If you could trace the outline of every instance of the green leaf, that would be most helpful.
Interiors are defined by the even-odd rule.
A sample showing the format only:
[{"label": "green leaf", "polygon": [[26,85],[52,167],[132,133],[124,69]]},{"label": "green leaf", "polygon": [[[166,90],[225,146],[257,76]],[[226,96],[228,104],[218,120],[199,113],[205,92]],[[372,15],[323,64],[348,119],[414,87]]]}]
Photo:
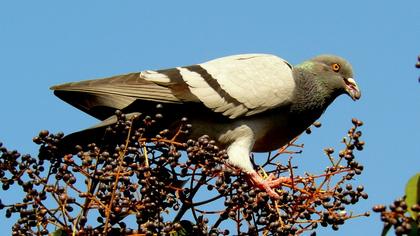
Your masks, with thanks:
[{"label": "green leaf", "polygon": [[170,236],[190,236],[193,228],[193,223],[189,221],[185,220],[182,220],[180,223],[182,227],[180,230],[176,231],[174,231],[170,232]]},{"label": "green leaf", "polygon": [[411,210],[411,206],[412,206],[419,203],[420,197],[420,173],[419,173],[410,178],[410,179],[407,183],[405,191],[406,198],[405,201],[407,205],[409,213],[413,219],[416,219],[418,213]]},{"label": "green leaf", "polygon": [[419,229],[417,224],[414,220],[411,224],[412,228],[409,234],[407,235],[410,236],[418,236],[420,232],[419,233]]},{"label": "green leaf", "polygon": [[389,231],[390,230],[392,225],[390,224],[386,224],[388,225],[385,225],[382,231],[381,236],[386,236]]},{"label": "green leaf", "polygon": [[52,236],[65,236],[66,234],[64,233],[66,232],[61,229],[58,229],[56,230],[49,235]]}]

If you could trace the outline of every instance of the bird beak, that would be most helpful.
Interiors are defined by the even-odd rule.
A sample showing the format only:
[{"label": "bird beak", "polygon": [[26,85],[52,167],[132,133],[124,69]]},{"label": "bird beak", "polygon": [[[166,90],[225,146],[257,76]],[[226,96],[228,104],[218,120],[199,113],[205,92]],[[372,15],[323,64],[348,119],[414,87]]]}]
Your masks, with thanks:
[{"label": "bird beak", "polygon": [[346,84],[345,89],[346,91],[349,95],[354,101],[360,99],[361,95],[361,93],[357,84],[353,78],[346,78],[345,80],[344,78],[345,86]]}]

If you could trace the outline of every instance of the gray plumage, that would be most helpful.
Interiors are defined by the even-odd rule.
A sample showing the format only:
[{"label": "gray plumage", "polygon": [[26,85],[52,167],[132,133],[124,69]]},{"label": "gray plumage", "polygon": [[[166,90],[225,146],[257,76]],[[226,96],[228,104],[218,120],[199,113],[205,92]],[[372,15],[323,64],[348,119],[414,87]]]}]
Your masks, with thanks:
[{"label": "gray plumage", "polygon": [[354,80],[351,65],[342,58],[330,55],[319,56],[293,67],[284,60],[273,55],[261,54],[246,54],[225,57],[195,65],[155,71],[150,70],[102,79],[63,84],[52,87],[56,95],[68,103],[93,116],[107,122],[94,127],[97,128],[112,123],[114,111],[118,109],[127,113],[136,112],[142,113],[142,104],[159,103],[178,108],[188,117],[193,126],[192,138],[207,134],[217,140],[219,146],[227,149],[230,162],[251,174],[252,180],[268,191],[275,198],[275,194],[268,185],[257,179],[249,158],[250,151],[264,152],[273,150],[286,144],[318,119],[328,106],[338,96],[345,93],[355,100],[360,98],[360,91]]}]

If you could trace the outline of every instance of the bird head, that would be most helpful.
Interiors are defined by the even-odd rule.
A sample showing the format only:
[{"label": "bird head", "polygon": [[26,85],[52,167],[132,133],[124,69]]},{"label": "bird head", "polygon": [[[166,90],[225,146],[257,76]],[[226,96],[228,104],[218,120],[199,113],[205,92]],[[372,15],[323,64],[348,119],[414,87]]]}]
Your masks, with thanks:
[{"label": "bird head", "polygon": [[353,100],[357,100],[361,97],[361,93],[359,88],[356,82],[353,78],[353,74],[352,67],[350,63],[344,59],[340,57],[331,55],[321,55],[309,60],[314,63],[313,72],[316,73],[317,77],[324,85],[329,91],[337,95],[344,93],[348,94]]}]

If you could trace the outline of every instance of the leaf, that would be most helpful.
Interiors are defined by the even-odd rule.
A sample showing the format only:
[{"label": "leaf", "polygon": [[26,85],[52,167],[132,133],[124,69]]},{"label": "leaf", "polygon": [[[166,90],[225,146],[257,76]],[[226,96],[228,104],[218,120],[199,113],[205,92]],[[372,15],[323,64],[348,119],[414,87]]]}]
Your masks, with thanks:
[{"label": "leaf", "polygon": [[382,231],[381,236],[386,236],[389,231],[390,230],[392,225],[390,224],[386,224],[388,225],[385,225]]},{"label": "leaf", "polygon": [[414,220],[411,224],[412,228],[409,234],[407,235],[410,236],[418,236],[420,232],[419,233],[419,229],[417,224]]},{"label": "leaf", "polygon": [[418,213],[411,210],[412,206],[419,203],[420,197],[420,173],[419,173],[410,178],[410,179],[407,183],[405,191],[406,198],[405,201],[408,207],[408,210],[412,218],[415,220],[418,214]]},{"label": "leaf", "polygon": [[182,227],[180,230],[176,231],[174,231],[170,232],[170,236],[190,236],[193,228],[193,223],[189,221],[185,220],[182,220],[180,223]]},{"label": "leaf", "polygon": [[193,230],[193,223],[190,221],[185,220],[181,220],[180,224],[182,225],[182,231],[180,236],[190,236]]},{"label": "leaf", "polygon": [[52,236],[65,236],[66,234],[64,233],[66,232],[61,229],[58,229],[56,230],[49,235]]}]

